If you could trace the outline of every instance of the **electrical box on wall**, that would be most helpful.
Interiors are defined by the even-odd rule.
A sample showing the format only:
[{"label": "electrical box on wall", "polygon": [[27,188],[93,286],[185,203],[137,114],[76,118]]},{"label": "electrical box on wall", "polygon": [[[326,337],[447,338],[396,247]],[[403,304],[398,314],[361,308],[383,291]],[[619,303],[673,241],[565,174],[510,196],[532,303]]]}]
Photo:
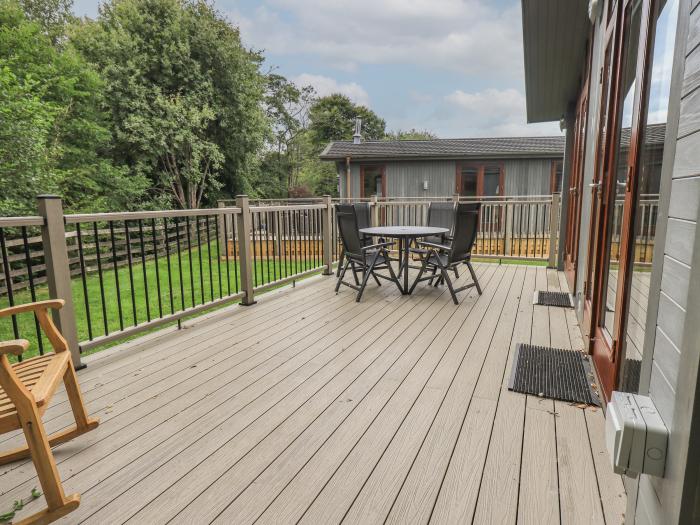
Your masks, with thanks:
[{"label": "electrical box on wall", "polygon": [[428,190],[428,182],[429,181],[425,180],[423,182],[423,190]]},{"label": "electrical box on wall", "polygon": [[606,422],[606,444],[613,468],[616,473],[634,477],[640,473],[662,477],[664,473],[668,439],[668,431],[650,397],[622,392],[613,392],[610,401],[607,405]]}]

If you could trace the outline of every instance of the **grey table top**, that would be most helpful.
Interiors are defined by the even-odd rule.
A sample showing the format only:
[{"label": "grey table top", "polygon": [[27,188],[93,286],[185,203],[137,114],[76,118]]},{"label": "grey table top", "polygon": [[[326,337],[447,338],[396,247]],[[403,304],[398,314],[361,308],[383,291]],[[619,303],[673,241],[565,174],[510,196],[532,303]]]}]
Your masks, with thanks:
[{"label": "grey table top", "polygon": [[382,227],[372,227],[360,229],[359,231],[365,234],[374,236],[397,237],[419,237],[437,235],[448,233],[450,229],[438,227],[418,226],[384,226]]}]

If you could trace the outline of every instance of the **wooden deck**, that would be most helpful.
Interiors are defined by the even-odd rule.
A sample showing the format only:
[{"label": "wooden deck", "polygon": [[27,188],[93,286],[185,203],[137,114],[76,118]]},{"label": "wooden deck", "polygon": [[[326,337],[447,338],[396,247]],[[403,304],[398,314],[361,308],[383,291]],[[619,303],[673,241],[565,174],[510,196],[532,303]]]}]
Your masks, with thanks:
[{"label": "wooden deck", "polygon": [[[575,349],[583,345],[573,310],[532,306],[533,291],[566,287],[563,275],[541,267],[483,264],[476,266],[485,293],[479,298],[473,288],[456,308],[443,288],[421,287],[412,297],[401,297],[394,286],[370,286],[360,305],[347,287],[335,296],[331,277],[315,277],[295,287],[264,295],[254,307],[236,306],[201,319],[184,330],[153,334],[88,358],[88,368],[78,373],[89,411],[103,419],[99,429],[54,449],[67,492],[81,492],[82,504],[64,523],[314,523],[549,523],[616,524],[622,522],[626,496],[620,478],[612,473],[604,447],[602,411],[510,392],[505,387],[516,342],[530,342]],[[11,501],[27,496],[37,483],[31,462],[0,466],[0,513],[11,507]],[[71,418],[64,392],[58,393],[45,419],[50,432],[66,426]],[[19,443],[19,436],[2,436],[1,448]],[[35,511],[44,501],[28,504],[18,517]]]}]

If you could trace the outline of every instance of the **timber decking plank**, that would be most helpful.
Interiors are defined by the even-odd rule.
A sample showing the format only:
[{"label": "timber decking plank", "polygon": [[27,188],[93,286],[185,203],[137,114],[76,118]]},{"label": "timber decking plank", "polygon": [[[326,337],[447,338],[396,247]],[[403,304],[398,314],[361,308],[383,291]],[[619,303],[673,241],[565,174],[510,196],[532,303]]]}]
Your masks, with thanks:
[{"label": "timber decking plank", "polygon": [[491,299],[498,289],[503,276],[502,272],[484,288],[484,294],[469,309],[470,301],[465,298],[459,306],[453,319],[443,327],[429,346],[426,353],[427,361],[423,366],[415,368],[402,384],[396,395],[383,410],[382,416],[375,421],[336,471],[300,521],[304,523],[318,523],[337,522],[344,516],[399,428],[404,419],[449,348],[450,343],[464,323],[473,323],[482,318]]},{"label": "timber decking plank", "polygon": [[[162,500],[143,508],[131,521],[145,523],[161,518],[170,519],[177,515],[177,519],[185,522],[214,519],[231,501],[235,499],[255,480],[255,487],[266,486],[265,494],[269,494],[281,480],[281,472],[266,470],[274,462],[280,462],[285,469],[293,469],[295,463],[303,460],[305,449],[313,447],[315,441],[323,440],[326,432],[332,432],[344,416],[362,401],[367,392],[399,356],[395,355],[400,348],[391,344],[395,339],[414,327],[419,330],[421,316],[436,302],[439,296],[414,296],[388,317],[386,322],[366,334],[371,341],[376,333],[377,339],[329,384],[319,391],[304,405],[259,442],[245,447],[238,441],[234,449],[212,455],[169,488],[170,498],[165,493],[160,496]],[[191,494],[187,501],[177,500],[171,496],[186,490]],[[251,506],[250,510],[261,512],[264,506]],[[245,516],[238,516],[236,522],[245,522]],[[266,476],[259,480],[258,475]]]}]

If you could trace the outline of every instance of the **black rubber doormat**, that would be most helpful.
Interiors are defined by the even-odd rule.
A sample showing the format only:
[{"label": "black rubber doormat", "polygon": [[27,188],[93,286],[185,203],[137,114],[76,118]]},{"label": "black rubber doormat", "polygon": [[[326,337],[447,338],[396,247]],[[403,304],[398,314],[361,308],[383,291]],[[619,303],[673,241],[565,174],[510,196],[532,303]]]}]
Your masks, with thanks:
[{"label": "black rubber doormat", "polygon": [[513,391],[535,395],[542,397],[577,403],[600,406],[599,397],[588,357],[581,352],[526,344],[517,344],[508,388]]},{"label": "black rubber doormat", "polygon": [[537,291],[534,293],[533,304],[546,306],[574,308],[573,302],[571,294],[560,292]]}]

